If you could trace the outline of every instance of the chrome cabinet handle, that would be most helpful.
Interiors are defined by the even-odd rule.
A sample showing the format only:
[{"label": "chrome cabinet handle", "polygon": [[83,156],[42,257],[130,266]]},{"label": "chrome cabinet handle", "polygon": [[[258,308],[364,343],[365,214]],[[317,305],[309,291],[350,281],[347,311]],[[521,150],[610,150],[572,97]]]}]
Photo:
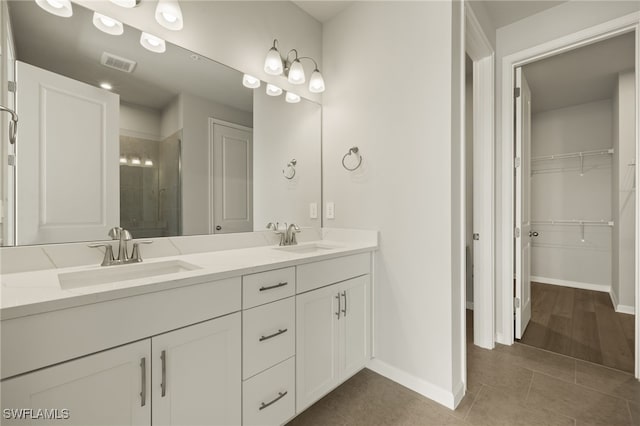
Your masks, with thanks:
[{"label": "chrome cabinet handle", "polygon": [[141,390],[140,394],[141,400],[141,407],[144,407],[146,404],[146,357],[142,357],[140,362],[141,374]]},{"label": "chrome cabinet handle", "polygon": [[340,319],[341,307],[341,300],[340,293],[339,293],[335,296],[338,301],[338,311],[336,313],[338,321]]},{"label": "chrome cabinet handle", "polygon": [[343,291],[342,295],[344,298],[344,309],[342,310],[343,316],[344,317],[348,316],[347,315],[347,295],[346,291]]},{"label": "chrome cabinet handle", "polygon": [[282,334],[288,331],[288,329],[286,328],[284,329],[279,329],[278,332],[276,332],[270,335],[266,336],[261,336],[259,339],[260,342],[267,340]]},{"label": "chrome cabinet handle", "polygon": [[259,408],[259,410],[262,410],[277,402],[278,401],[288,394],[288,391],[283,391],[285,392],[278,392],[278,396],[274,399],[271,401],[267,403],[262,402]]},{"label": "chrome cabinet handle", "polygon": [[288,285],[288,282],[279,282],[278,284],[270,286],[264,286],[260,287],[259,291],[262,291],[269,290],[281,287]]},{"label": "chrome cabinet handle", "polygon": [[161,353],[161,363],[162,361],[161,370],[162,377],[161,382],[161,397],[165,397],[166,393],[167,384],[166,381],[166,352],[164,349]]}]

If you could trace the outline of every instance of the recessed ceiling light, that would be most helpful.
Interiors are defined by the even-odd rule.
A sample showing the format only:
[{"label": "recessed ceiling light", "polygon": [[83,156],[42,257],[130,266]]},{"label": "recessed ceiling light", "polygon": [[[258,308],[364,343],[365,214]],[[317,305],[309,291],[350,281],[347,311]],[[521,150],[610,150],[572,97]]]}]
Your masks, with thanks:
[{"label": "recessed ceiling light", "polygon": [[156,53],[162,53],[166,51],[166,46],[164,40],[150,34],[142,32],[140,40],[141,45],[146,48],[146,49]]},{"label": "recessed ceiling light", "polygon": [[100,87],[106,90],[112,90],[113,88],[111,84],[107,82],[102,82],[101,84],[100,82]]},{"label": "recessed ceiling light", "polygon": [[122,23],[114,19],[100,13],[94,12],[93,18],[93,22],[94,26],[103,32],[112,35],[119,35],[123,34],[124,30]]},{"label": "recessed ceiling light", "polygon": [[70,0],[36,0],[36,3],[43,9],[48,12],[57,16],[64,17],[71,17],[73,13],[71,4]]},{"label": "recessed ceiling light", "polygon": [[244,73],[243,78],[243,84],[245,87],[252,88],[256,88],[260,87],[261,83],[259,79],[250,75]]}]

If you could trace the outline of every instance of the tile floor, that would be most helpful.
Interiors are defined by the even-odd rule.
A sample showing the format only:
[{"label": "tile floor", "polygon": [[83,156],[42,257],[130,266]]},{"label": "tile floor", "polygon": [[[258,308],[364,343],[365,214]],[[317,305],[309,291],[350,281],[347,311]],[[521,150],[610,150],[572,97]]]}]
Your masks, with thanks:
[{"label": "tile floor", "polygon": [[452,411],[367,369],[363,370],[291,421],[289,426],[376,425],[605,425],[640,425],[640,383],[627,373],[517,343],[512,346],[499,345],[491,352],[468,343],[468,392],[457,409]]}]

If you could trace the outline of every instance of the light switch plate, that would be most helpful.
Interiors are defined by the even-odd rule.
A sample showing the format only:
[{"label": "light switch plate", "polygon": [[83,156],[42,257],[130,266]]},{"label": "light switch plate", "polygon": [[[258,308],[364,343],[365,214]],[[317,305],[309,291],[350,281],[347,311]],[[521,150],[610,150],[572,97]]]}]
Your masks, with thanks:
[{"label": "light switch plate", "polygon": [[318,218],[318,214],[317,203],[315,202],[313,202],[309,204],[309,213],[310,219],[316,219]]},{"label": "light switch plate", "polygon": [[335,209],[334,202],[330,201],[331,202],[327,202],[326,207],[326,215],[327,219],[334,219],[335,217]]}]

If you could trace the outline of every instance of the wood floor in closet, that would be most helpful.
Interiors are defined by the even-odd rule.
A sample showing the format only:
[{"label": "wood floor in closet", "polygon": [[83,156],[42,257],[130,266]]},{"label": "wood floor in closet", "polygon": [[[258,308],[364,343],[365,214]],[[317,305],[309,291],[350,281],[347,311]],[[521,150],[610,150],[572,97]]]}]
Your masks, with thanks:
[{"label": "wood floor in closet", "polygon": [[634,316],[615,312],[608,293],[531,282],[532,298],[532,318],[520,342],[528,345],[629,372],[634,372]]}]

